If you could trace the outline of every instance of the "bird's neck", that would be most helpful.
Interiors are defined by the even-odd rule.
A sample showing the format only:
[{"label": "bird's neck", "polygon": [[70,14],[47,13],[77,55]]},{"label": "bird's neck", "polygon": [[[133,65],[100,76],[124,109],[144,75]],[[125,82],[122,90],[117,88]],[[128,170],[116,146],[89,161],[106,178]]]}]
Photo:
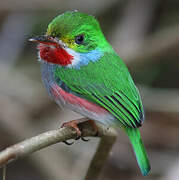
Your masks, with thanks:
[{"label": "bird's neck", "polygon": [[39,44],[37,48],[38,48],[39,52],[39,56],[40,60],[42,60],[46,62],[58,65],[62,67],[74,68],[78,69],[82,66],[88,65],[88,63],[97,61],[102,57],[104,53],[99,49],[92,50],[88,52],[84,53],[80,53],[73,50],[69,48],[63,48],[59,46],[54,46],[46,44]]}]

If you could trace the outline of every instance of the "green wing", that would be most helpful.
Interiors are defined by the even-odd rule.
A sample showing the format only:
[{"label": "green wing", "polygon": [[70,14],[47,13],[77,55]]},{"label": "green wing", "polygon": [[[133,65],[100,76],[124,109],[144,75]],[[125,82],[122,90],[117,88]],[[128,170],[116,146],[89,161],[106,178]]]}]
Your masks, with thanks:
[{"label": "green wing", "polygon": [[110,95],[102,96],[95,94],[93,94],[94,98],[95,101],[99,104],[104,107],[110,112],[124,125],[130,126],[135,128],[141,126],[142,121],[142,114],[139,106],[133,102],[124,94],[120,91],[116,91],[118,92],[114,92],[114,94]]},{"label": "green wing", "polygon": [[102,95],[98,92],[95,90],[94,92],[90,91],[85,88],[77,87],[76,85],[75,90],[75,92],[82,96],[82,97],[87,99],[103,107],[113,114],[123,125],[133,127],[137,127],[141,126],[143,119],[143,112],[141,109],[141,103],[140,101],[136,102],[132,100],[120,90],[113,93]]},{"label": "green wing", "polygon": [[77,70],[78,69],[61,68],[57,68],[55,72],[55,77],[58,78],[65,83],[67,87],[72,91],[70,92],[75,94],[99,105],[105,108],[119,120],[123,125],[133,127],[139,127],[143,120],[143,111],[142,104],[140,98],[139,93],[125,65],[122,61],[117,55],[113,54],[106,54],[100,60],[94,63],[92,62],[87,65],[89,66],[84,66]]}]

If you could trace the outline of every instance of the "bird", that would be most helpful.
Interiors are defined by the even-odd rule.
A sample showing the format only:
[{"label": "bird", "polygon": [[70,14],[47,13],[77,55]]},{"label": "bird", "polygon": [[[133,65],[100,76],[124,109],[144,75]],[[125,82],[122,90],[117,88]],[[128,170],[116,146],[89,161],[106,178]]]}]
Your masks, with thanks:
[{"label": "bird", "polygon": [[[95,122],[99,122],[112,127],[122,129],[128,137],[130,141],[142,175],[146,176],[150,170],[150,163],[143,143],[140,134],[139,127],[144,123],[144,110],[139,92],[125,64],[106,39],[100,27],[98,20],[94,16],[74,10],[76,11],[68,11],[55,17],[49,24],[45,34],[36,36],[29,39],[30,41],[38,43],[37,48],[38,52],[38,56],[41,66],[42,81],[50,97],[60,106],[62,106],[78,113],[88,118],[96,130]],[[81,133],[78,127],[78,123],[74,120],[61,125],[64,126],[71,126],[76,130],[77,136],[81,136]]]}]

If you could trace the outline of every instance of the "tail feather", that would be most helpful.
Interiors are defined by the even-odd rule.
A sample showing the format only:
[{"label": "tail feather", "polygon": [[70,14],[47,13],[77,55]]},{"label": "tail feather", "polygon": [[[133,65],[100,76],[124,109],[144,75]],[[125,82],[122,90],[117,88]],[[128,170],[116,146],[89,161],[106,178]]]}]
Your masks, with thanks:
[{"label": "tail feather", "polygon": [[149,172],[151,168],[150,165],[147,155],[144,145],[141,139],[139,129],[135,128],[131,128],[127,127],[129,128],[125,128],[125,132],[126,132],[131,142],[136,158],[141,171],[144,176],[146,176]]}]

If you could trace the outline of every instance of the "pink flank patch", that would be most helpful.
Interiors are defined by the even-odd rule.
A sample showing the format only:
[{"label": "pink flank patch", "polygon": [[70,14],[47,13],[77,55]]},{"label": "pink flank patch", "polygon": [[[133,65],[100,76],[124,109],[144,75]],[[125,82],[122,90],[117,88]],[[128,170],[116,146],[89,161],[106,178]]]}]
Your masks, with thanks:
[{"label": "pink flank patch", "polygon": [[40,58],[48,62],[55,63],[53,64],[58,64],[62,66],[66,66],[72,63],[73,57],[73,56],[67,53],[63,48],[58,45],[47,43],[45,44],[40,43],[37,48],[40,52]]},{"label": "pink flank patch", "polygon": [[108,111],[100,106],[99,106],[84,99],[76,96],[70,93],[65,92],[64,90],[57,85],[56,84],[51,88],[52,92],[56,99],[61,98],[66,102],[74,105],[82,107],[88,110],[89,111],[91,111],[95,113],[102,113],[100,114],[108,113]]}]

